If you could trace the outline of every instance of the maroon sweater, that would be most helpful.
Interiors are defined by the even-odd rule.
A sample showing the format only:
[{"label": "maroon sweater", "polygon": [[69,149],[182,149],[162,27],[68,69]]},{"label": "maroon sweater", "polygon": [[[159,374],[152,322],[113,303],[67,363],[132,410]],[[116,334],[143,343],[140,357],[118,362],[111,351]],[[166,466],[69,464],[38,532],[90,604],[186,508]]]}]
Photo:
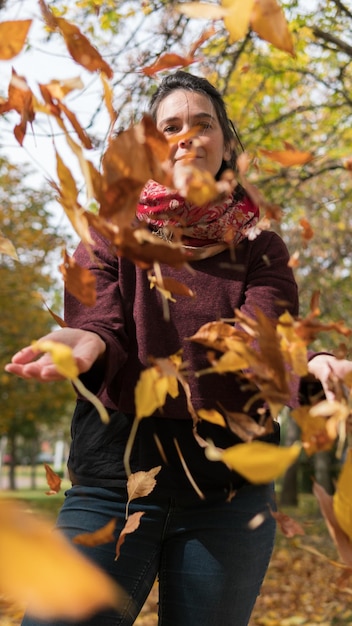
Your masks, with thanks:
[{"label": "maroon sweater", "polygon": [[[165,321],[161,296],[155,288],[151,289],[146,271],[137,267],[127,259],[114,256],[105,240],[98,235],[94,235],[96,243],[94,264],[85,248],[81,243],[75,254],[76,261],[93,272],[97,280],[97,304],[91,308],[85,307],[67,292],[65,299],[65,319],[70,327],[77,327],[98,333],[106,341],[107,349],[104,369],[97,365],[82,377],[85,384],[101,397],[107,407],[111,409],[112,421],[108,428],[102,426],[93,411],[84,403],[80,402],[73,423],[73,445],[69,464],[75,481],[87,484],[119,486],[123,472],[121,461],[124,446],[134,412],[134,389],[142,369],[150,365],[149,357],[168,357],[183,348],[183,359],[188,365],[192,402],[195,408],[218,408],[218,403],[232,411],[241,411],[250,394],[243,390],[236,376],[232,374],[221,375],[213,374],[196,377],[194,373],[209,366],[206,356],[206,348],[188,340],[203,324],[223,318],[232,319],[236,308],[253,317],[257,306],[270,318],[275,319],[287,309],[293,316],[298,314],[297,287],[291,270],[287,265],[289,257],[287,249],[280,237],[272,232],[262,232],[254,241],[244,240],[236,249],[236,258],[234,263],[228,250],[209,258],[191,264],[192,271],[161,266],[163,277],[169,276],[185,284],[195,293],[195,297],[176,296],[176,302],[169,302],[170,319]],[[218,484],[214,477],[214,466],[222,466],[220,484],[229,483],[228,469],[222,464],[206,461],[211,468],[206,476],[199,468],[204,461],[204,453],[192,439],[192,424],[187,408],[182,388],[176,399],[169,398],[163,408],[153,417],[142,420],[134,458],[134,469],[145,469],[163,463],[155,447],[155,433],[167,452],[170,478],[164,484],[169,488],[171,484],[185,487],[180,476],[178,456],[174,454],[173,437],[177,438],[195,461],[194,472],[206,491]],[[217,445],[226,447],[239,440],[225,429],[203,423],[204,436],[211,436]],[[110,445],[111,458],[106,451]]]}]

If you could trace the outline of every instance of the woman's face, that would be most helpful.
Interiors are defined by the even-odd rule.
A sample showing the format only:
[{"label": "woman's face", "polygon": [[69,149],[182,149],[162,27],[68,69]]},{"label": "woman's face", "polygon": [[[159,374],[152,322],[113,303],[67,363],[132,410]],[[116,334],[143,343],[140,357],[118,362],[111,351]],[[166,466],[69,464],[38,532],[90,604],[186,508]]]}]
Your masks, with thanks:
[{"label": "woman's face", "polygon": [[[209,171],[215,177],[221,167],[222,161],[230,159],[230,150],[225,147],[223,133],[215,110],[210,98],[203,94],[181,89],[172,92],[161,101],[157,111],[156,121],[158,129],[168,138],[171,144],[170,160],[172,168],[176,169],[187,163],[191,163],[200,169]],[[193,129],[194,133],[188,133]],[[186,137],[187,133],[191,136]]]}]

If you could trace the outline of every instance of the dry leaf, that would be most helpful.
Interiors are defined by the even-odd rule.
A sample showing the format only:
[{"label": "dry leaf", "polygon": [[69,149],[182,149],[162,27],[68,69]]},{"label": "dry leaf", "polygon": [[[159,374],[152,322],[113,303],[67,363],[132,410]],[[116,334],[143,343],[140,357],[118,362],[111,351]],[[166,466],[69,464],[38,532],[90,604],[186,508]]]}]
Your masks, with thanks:
[{"label": "dry leaf", "polygon": [[204,2],[199,2],[195,1],[193,2],[185,2],[181,4],[176,5],[176,9],[181,13],[185,15],[190,18],[200,18],[204,19],[215,20],[222,19],[228,15],[228,9],[217,5]]},{"label": "dry leaf", "polygon": [[349,537],[340,526],[337,521],[334,511],[333,504],[333,496],[329,495],[322,486],[315,482],[313,484],[313,492],[317,499],[322,513],[324,517],[330,535],[336,546],[338,552],[342,560],[348,567],[352,567],[352,543]]},{"label": "dry leaf", "polygon": [[339,525],[352,542],[352,449],[348,449],[346,458],[339,475],[333,499],[333,508],[335,516]]},{"label": "dry leaf", "polygon": [[139,527],[141,518],[144,514],[144,512],[136,512],[131,515],[128,518],[125,525],[120,534],[116,546],[116,553],[115,560],[117,560],[120,554],[121,547],[125,540],[127,534],[129,534],[133,532]]},{"label": "dry leaf", "polygon": [[279,163],[284,167],[288,167],[298,165],[303,165],[313,160],[314,156],[309,152],[304,152],[292,149],[288,150],[268,150],[261,148],[260,152],[269,158]]},{"label": "dry leaf", "polygon": [[246,3],[241,0],[221,0],[221,6],[228,11],[227,12],[224,18],[224,24],[228,31],[230,36],[230,42],[234,42],[246,36],[250,25],[250,21],[254,5],[256,0],[246,0]]},{"label": "dry leaf", "polygon": [[46,474],[46,478],[48,485],[50,488],[50,492],[47,492],[47,495],[52,495],[56,494],[60,491],[61,487],[61,479],[59,475],[47,464],[44,464]]},{"label": "dry leaf", "polygon": [[76,535],[73,540],[73,543],[90,547],[92,547],[109,543],[115,542],[115,538],[116,518],[113,518],[103,527],[96,530],[96,531],[89,533],[84,533]]},{"label": "dry leaf", "polygon": [[128,501],[126,507],[126,519],[128,516],[128,507],[131,501],[137,498],[144,497],[150,494],[154,488],[156,484],[155,476],[158,474],[161,469],[161,465],[153,468],[148,471],[139,471],[129,475],[127,483]]},{"label": "dry leaf", "polygon": [[266,484],[276,479],[286,471],[288,467],[296,461],[301,451],[301,446],[298,442],[289,447],[282,447],[259,441],[252,441],[252,442],[235,445],[222,451],[216,451],[210,445],[206,450],[206,455],[209,460],[220,460],[226,464],[229,468],[237,472],[243,476],[250,482],[256,484]]},{"label": "dry leaf", "polygon": [[252,29],[264,40],[266,40],[277,48],[287,52],[294,56],[294,50],[292,38],[288,28],[284,13],[282,9],[275,0],[256,0],[254,4],[250,20]]},{"label": "dry leaf", "polygon": [[0,233],[0,254],[4,254],[11,257],[12,258],[17,261],[19,261],[19,259],[15,248],[12,242],[7,238],[2,235],[1,230]]},{"label": "dry leaf", "polygon": [[32,20],[28,19],[29,20],[19,20],[0,22],[0,60],[9,60],[16,56],[20,53],[24,46]]},{"label": "dry leaf", "polygon": [[298,535],[306,535],[301,525],[295,520],[288,516],[288,515],[278,511],[276,512],[270,509],[271,514],[277,522],[280,529],[286,537],[290,538],[294,537]]},{"label": "dry leaf", "polygon": [[52,524],[26,512],[24,508],[4,500],[0,504],[0,551],[1,557],[0,580],[0,591],[21,605],[26,603],[28,613],[36,618],[50,621],[56,619],[77,621],[87,619],[99,610],[109,607],[117,609],[126,601],[126,595],[112,580],[75,549],[60,532],[52,533]]},{"label": "dry leaf", "polygon": [[96,279],[94,275],[91,271],[84,267],[79,266],[73,257],[70,258],[65,249],[63,253],[64,259],[63,263],[59,267],[60,270],[64,279],[67,291],[71,294],[80,302],[86,306],[95,306],[96,302]]}]

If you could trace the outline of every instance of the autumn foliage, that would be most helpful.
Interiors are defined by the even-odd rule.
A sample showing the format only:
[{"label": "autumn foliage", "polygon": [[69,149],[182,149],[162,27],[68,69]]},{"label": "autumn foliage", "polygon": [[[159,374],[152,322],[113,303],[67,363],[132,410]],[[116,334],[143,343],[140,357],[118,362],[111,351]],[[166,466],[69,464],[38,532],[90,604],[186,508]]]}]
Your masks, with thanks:
[{"label": "autumn foliage", "polygon": [[[171,355],[166,359],[151,359],[151,365],[142,374],[135,390],[136,416],[125,455],[125,463],[128,474],[128,501],[124,528],[116,537],[116,519],[92,534],[76,536],[75,542],[89,546],[111,542],[116,547],[111,559],[118,558],[127,534],[137,531],[144,510],[129,515],[128,505],[133,499],[148,495],[154,487],[159,468],[133,474],[129,470],[129,456],[139,423],[164,405],[167,396],[177,397],[180,386],[185,392],[195,434],[208,459],[222,462],[255,484],[278,479],[303,451],[310,456],[322,450],[332,450],[337,442],[342,449],[348,440],[352,379],[330,380],[337,400],[331,401],[321,398],[294,411],[292,415],[300,427],[301,439],[290,447],[277,447],[256,440],[269,432],[289,398],[292,378],[307,376],[308,346],[321,334],[334,331],[345,340],[352,332],[343,322],[320,323],[318,297],[314,296],[307,317],[294,319],[286,312],[275,325],[258,310],[254,320],[235,310],[233,320],[215,320],[202,327],[188,340],[201,344],[207,352],[209,367],[195,375],[233,373],[253,388],[253,402],[260,398],[270,409],[270,418],[257,422],[246,413],[236,414],[223,411],[217,405],[211,410],[195,411],[187,382],[187,364],[183,363],[181,354]],[[168,165],[169,143],[148,115],[119,134],[112,132],[118,115],[114,108],[111,82],[114,70],[76,25],[57,15],[44,1],[39,1],[46,30],[62,37],[69,53],[75,63],[100,77],[103,103],[108,113],[110,124],[108,140],[99,169],[86,155],[93,147],[91,139],[76,115],[65,103],[66,95],[84,88],[80,79],[54,80],[47,84],[38,83],[41,99],[35,96],[25,76],[20,76],[13,70],[6,97],[0,99],[0,115],[14,112],[19,118],[12,131],[19,145],[23,145],[27,131],[42,116],[47,116],[64,134],[68,146],[78,161],[85,184],[85,200],[70,169],[56,149],[57,180],[49,181],[58,202],[78,236],[89,250],[92,244],[90,227],[106,236],[118,255],[126,257],[147,271],[151,286],[159,290],[165,303],[180,296],[195,297],[188,287],[162,276],[160,265],[181,266],[193,260],[176,236],[171,244],[153,237],[142,223],[135,223],[135,209],[141,190],[150,178],[166,185],[174,185],[190,200],[201,204],[217,199],[241,183],[262,213],[254,235],[283,219],[281,207],[268,199],[250,175],[256,165],[246,152],[238,159],[238,172],[218,182],[191,165],[185,178],[174,180]],[[4,501],[0,508],[0,551],[4,576],[0,576],[0,590],[17,600],[28,600],[30,609],[37,617],[80,618],[105,606],[123,602],[123,594],[115,589],[107,578],[80,557],[58,536],[49,535],[47,527]],[[207,19],[207,27],[185,55],[176,52],[160,54],[153,64],[140,68],[145,76],[153,78],[160,71],[192,65],[206,42],[216,40],[218,21],[227,30],[231,42],[241,40],[250,31],[271,45],[294,58],[294,43],[282,8],[276,0],[223,0],[218,4],[202,2],[181,3],[173,9],[192,20]],[[349,449],[333,496],[329,496],[317,483],[314,491],[345,570],[352,568],[352,457]],[[87,269],[79,267],[64,249],[60,271],[66,287],[84,306],[93,306],[96,300],[95,281]],[[59,371],[96,405],[103,421],[109,418],[100,401],[83,387],[70,349],[62,344],[38,341],[33,346],[39,352],[49,352]],[[0,22],[0,60],[11,60],[23,50],[31,27],[31,20]],[[284,142],[282,146],[271,149],[258,147],[263,159],[284,168],[299,168],[316,158],[310,150],[299,150],[292,143]],[[244,443],[222,451],[199,438],[196,427],[203,419],[234,431]],[[302,529],[286,516],[272,513],[287,537],[302,533]],[[16,250],[11,240],[0,233],[0,254],[16,259]],[[47,466],[48,495],[59,492],[61,479]],[[301,218],[302,245],[307,245],[314,235],[308,219]],[[204,497],[189,472],[179,450],[185,472],[200,498]],[[54,579],[49,583],[45,574],[49,567]],[[298,257],[293,254],[290,262],[294,268]],[[64,586],[55,581],[64,580]]]}]

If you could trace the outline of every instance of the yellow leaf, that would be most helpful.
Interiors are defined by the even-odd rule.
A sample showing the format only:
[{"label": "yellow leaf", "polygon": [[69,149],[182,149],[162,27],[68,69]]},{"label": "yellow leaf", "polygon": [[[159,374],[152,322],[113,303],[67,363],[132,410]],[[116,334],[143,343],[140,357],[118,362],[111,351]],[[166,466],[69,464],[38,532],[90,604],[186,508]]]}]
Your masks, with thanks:
[{"label": "yellow leaf", "polygon": [[335,493],[333,497],[333,507],[334,513],[339,525],[352,541],[352,449],[349,449],[346,459],[341,471],[338,479]]},{"label": "yellow leaf", "polygon": [[289,447],[282,447],[264,442],[256,441],[247,443],[238,444],[227,449],[221,453],[221,460],[230,468],[236,471],[252,483],[259,484],[268,483],[276,479],[285,472],[288,467],[296,461],[301,449],[301,445],[297,443]]},{"label": "yellow leaf", "polygon": [[151,367],[142,372],[135,389],[136,415],[138,419],[152,415],[156,410],[164,405],[168,392],[173,397],[178,396],[178,386],[177,379],[172,376],[163,376],[157,367]]},{"label": "yellow leaf", "polygon": [[33,20],[27,19],[29,20],[21,20],[7,21],[0,23],[0,60],[7,60],[11,59],[19,54],[24,46],[27,35]]},{"label": "yellow leaf", "polygon": [[74,537],[73,542],[76,544],[92,547],[105,544],[107,543],[111,543],[115,541],[115,536],[114,534],[116,526],[116,518],[113,518],[104,526],[100,528],[93,532],[79,534]]},{"label": "yellow leaf", "polygon": [[11,257],[12,258],[17,261],[19,260],[16,250],[14,246],[10,240],[2,235],[1,230],[0,232],[0,254],[4,254]]},{"label": "yellow leaf", "polygon": [[79,370],[72,353],[72,349],[68,346],[62,343],[48,340],[40,340],[32,343],[33,349],[39,352],[46,352],[50,353],[52,360],[60,374],[72,380],[76,378],[79,374]]},{"label": "yellow leaf", "polygon": [[222,0],[221,5],[224,8],[228,10],[228,14],[224,18],[224,24],[228,31],[230,36],[230,41],[234,42],[242,38],[246,35],[249,28],[252,11],[256,0],[246,0],[245,2],[242,0]]},{"label": "yellow leaf", "polygon": [[226,427],[226,423],[224,417],[217,411],[213,409],[208,410],[204,409],[202,409],[198,411],[198,415],[200,418],[213,424],[219,425],[225,427]]},{"label": "yellow leaf", "polygon": [[234,372],[238,371],[249,366],[249,362],[246,356],[246,346],[238,341],[238,346],[242,349],[243,355],[236,352],[230,351],[221,356],[219,360],[215,364],[214,370],[219,373]]},{"label": "yellow leaf", "polygon": [[223,7],[216,5],[204,2],[186,2],[181,4],[176,5],[176,10],[190,18],[199,18],[213,20],[221,19],[225,17],[229,12]]},{"label": "yellow leaf", "polygon": [[58,532],[52,533],[52,524],[26,512],[23,508],[3,500],[0,504],[0,551],[1,557],[0,580],[0,589],[2,593],[12,598],[14,602],[27,605],[29,614],[44,620],[62,619],[75,622],[86,619],[99,610],[108,607],[113,607],[118,610],[118,606],[126,599],[125,593],[116,586],[110,578],[81,554]]},{"label": "yellow leaf", "polygon": [[293,43],[282,8],[277,4],[276,0],[256,0],[250,20],[252,29],[263,39],[269,42],[277,48],[287,52],[294,56],[294,50]]}]

